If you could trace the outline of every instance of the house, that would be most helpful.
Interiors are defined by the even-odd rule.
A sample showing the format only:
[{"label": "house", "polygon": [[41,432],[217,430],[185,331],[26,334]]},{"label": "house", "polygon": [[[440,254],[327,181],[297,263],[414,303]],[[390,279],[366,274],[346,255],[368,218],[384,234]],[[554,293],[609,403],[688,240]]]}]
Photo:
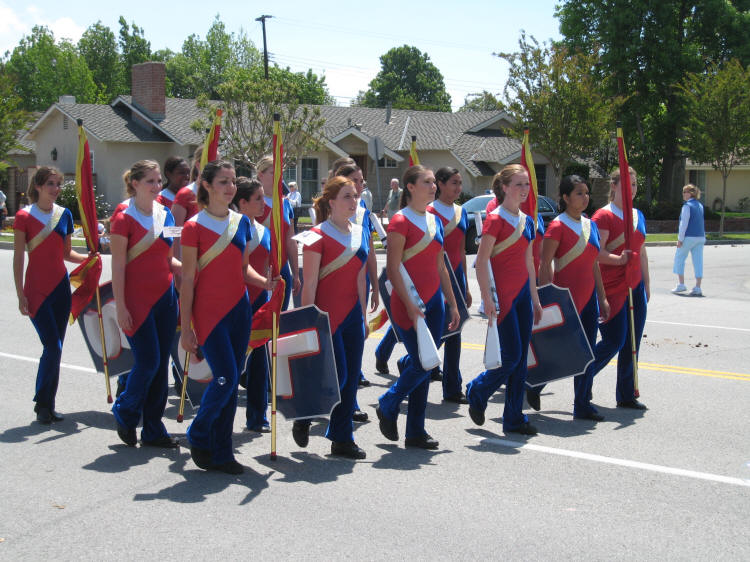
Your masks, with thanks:
[{"label": "house", "polygon": [[[506,164],[520,161],[521,149],[520,141],[505,134],[512,118],[502,111],[448,113],[351,107],[320,106],[324,122],[324,148],[299,159],[295,167],[285,170],[284,179],[297,181],[306,204],[317,192],[333,161],[343,156],[351,156],[361,167],[372,192],[376,209],[382,208],[391,177],[400,178],[408,165],[408,155],[412,135],[417,136],[417,148],[421,163],[435,169],[444,166],[456,167],[463,175],[464,191],[470,194],[479,194],[490,188],[492,176]],[[132,96],[120,96],[109,105],[78,104],[72,96],[63,96],[40,117],[23,137],[23,141],[34,145],[37,166],[54,164],[66,175],[75,173],[77,142],[77,120],[81,118],[88,137],[97,189],[111,205],[124,199],[123,173],[134,161],[147,158],[163,163],[168,156],[176,155],[188,158],[204,138],[190,127],[195,121],[206,117],[192,99],[165,98],[165,73],[163,63],[148,62],[132,66]],[[534,157],[540,193],[555,195],[547,158],[535,152]],[[384,156],[377,164],[368,155],[368,144],[373,137],[380,137],[385,147]],[[380,190],[375,182],[380,175]]]},{"label": "house", "polygon": [[[723,179],[721,173],[708,164],[697,164],[687,159],[685,171],[685,184],[690,183],[697,186],[701,191],[701,200],[707,207],[717,211],[721,211],[721,201],[723,197]],[[733,211],[750,211],[750,164],[735,165],[727,179],[726,206]],[[742,199],[744,198],[744,208],[740,209]]]}]

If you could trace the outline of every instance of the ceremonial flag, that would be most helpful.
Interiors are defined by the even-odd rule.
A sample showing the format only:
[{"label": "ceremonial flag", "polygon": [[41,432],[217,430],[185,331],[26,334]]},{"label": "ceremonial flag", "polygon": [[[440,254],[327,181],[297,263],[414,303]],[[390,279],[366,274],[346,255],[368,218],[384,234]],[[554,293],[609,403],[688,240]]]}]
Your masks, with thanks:
[{"label": "ceremonial flag", "polygon": [[412,137],[409,155],[409,166],[419,165],[420,163],[416,148],[416,135],[412,135]]},{"label": "ceremonial flag", "polygon": [[217,109],[212,126],[205,140],[200,162],[200,169],[202,170],[208,162],[211,162],[216,160],[218,156],[218,147],[220,135],[222,111],[221,109]]},{"label": "ceremonial flag", "polygon": [[99,281],[102,269],[101,259],[98,254],[99,242],[99,235],[88,140],[82,125],[82,121],[78,120],[78,126],[79,140],[77,158],[75,186],[84,237],[91,253],[88,258],[73,271],[70,276],[70,281],[76,288],[72,296],[71,314],[70,321],[74,322],[95,294]]},{"label": "ceremonial flag", "polygon": [[[283,195],[282,175],[283,165],[283,145],[280,127],[280,117],[277,113],[273,115],[273,156],[274,168],[271,216],[271,276],[275,278],[279,277],[282,265],[282,246],[284,242],[282,229]],[[253,316],[250,346],[255,347],[262,345],[271,338],[273,325],[273,313],[276,312],[277,322],[282,308],[285,282],[280,278],[269,301],[260,308]]]},{"label": "ceremonial flag", "polygon": [[369,332],[372,333],[380,329],[388,320],[388,316],[387,312],[385,308],[383,308],[378,315],[371,319],[368,323]]},{"label": "ceremonial flag", "polygon": [[625,229],[624,233],[626,249],[635,250],[632,246],[633,224],[632,189],[630,178],[629,166],[626,152],[621,124],[617,123],[617,139],[620,179],[622,198],[622,206],[624,225]]},{"label": "ceremonial flag", "polygon": [[523,137],[521,159],[521,165],[526,169],[529,176],[530,184],[530,190],[526,201],[522,203],[520,207],[521,211],[533,218],[535,226],[537,223],[537,210],[538,186],[529,139],[529,129],[525,127]]}]

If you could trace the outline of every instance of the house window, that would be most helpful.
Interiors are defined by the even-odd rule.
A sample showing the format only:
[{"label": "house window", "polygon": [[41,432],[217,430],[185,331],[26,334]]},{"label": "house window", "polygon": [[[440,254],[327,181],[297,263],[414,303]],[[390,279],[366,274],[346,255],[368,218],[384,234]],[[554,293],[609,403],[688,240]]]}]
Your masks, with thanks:
[{"label": "house window", "polygon": [[385,155],[383,159],[382,157],[378,162],[378,167],[383,168],[397,168],[398,164],[395,159],[393,159]]},{"label": "house window", "polygon": [[319,180],[319,175],[318,158],[301,158],[301,185],[299,185],[302,196],[302,203],[310,203],[313,197],[320,191]]},{"label": "house window", "polygon": [[69,128],[69,123],[68,118],[67,116],[63,116],[63,129],[66,130]]},{"label": "house window", "polygon": [[294,167],[289,167],[284,170],[283,175],[283,179],[287,184],[287,185],[291,182],[297,182],[297,170],[296,166],[292,166]]},{"label": "house window", "polygon": [[96,169],[95,167],[95,163],[94,152],[92,151],[91,150],[89,155],[90,157],[91,168],[92,174],[94,174]]},{"label": "house window", "polygon": [[706,187],[706,170],[689,170],[688,175],[688,181],[700,189],[701,193],[700,201],[705,203]]},{"label": "house window", "polygon": [[534,165],[537,182],[537,188],[540,195],[547,195],[547,166],[543,164],[536,164]]}]

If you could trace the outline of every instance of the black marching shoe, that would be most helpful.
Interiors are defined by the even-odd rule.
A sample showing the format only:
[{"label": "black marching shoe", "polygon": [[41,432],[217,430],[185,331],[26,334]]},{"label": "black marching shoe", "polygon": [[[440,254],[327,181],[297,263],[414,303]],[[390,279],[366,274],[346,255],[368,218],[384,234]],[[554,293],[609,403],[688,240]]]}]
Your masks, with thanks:
[{"label": "black marching shoe", "polygon": [[529,405],[534,411],[539,411],[541,406],[540,403],[540,394],[532,390],[526,389],[526,398]]},{"label": "black marching shoe", "polygon": [[352,418],[354,422],[362,423],[368,421],[369,417],[367,413],[360,410],[354,410]]},{"label": "black marching shoe", "polygon": [[233,459],[233,460],[221,464],[215,465],[215,464],[210,466],[210,470],[220,471],[231,475],[239,475],[244,473],[244,467],[240,463]]},{"label": "black marching shoe", "polygon": [[295,442],[299,447],[303,448],[307,446],[309,442],[309,438],[310,424],[308,423],[295,421],[293,424],[292,433],[293,438]]},{"label": "black marching shoe", "polygon": [[389,374],[389,369],[387,361],[381,359],[376,356],[376,360],[375,367],[377,372],[383,374]]},{"label": "black marching shoe", "polygon": [[371,383],[369,383],[371,382],[363,377],[361,377],[358,382],[358,386],[361,387],[369,387]]},{"label": "black marching shoe", "polygon": [[597,422],[602,421],[606,418],[602,415],[594,412],[589,412],[588,414],[582,415],[574,415],[574,419],[587,420],[595,421]]},{"label": "black marching shoe", "polygon": [[137,444],[137,437],[135,428],[128,428],[116,422],[117,428],[117,433],[119,437],[124,443],[130,447],[135,447]]},{"label": "black marching shoe", "polygon": [[440,368],[436,367],[431,371],[430,376],[430,380],[433,382],[439,382],[443,380],[443,374]]},{"label": "black marching shoe", "polygon": [[458,404],[468,404],[468,401],[465,395],[461,391],[457,394],[452,396],[444,397],[442,401],[446,402]]},{"label": "black marching shoe", "polygon": [[270,424],[264,423],[266,424],[253,425],[255,426],[250,427],[246,427],[246,431],[248,431],[258,433],[270,433],[271,431]]},{"label": "black marching shoe", "polygon": [[59,422],[64,420],[64,417],[53,409],[50,412],[51,421],[54,422]]},{"label": "black marching shoe", "polygon": [[179,440],[175,438],[168,435],[164,435],[154,440],[146,441],[142,439],[142,446],[161,448],[170,449],[178,449],[180,446]]},{"label": "black marching shoe", "polygon": [[484,424],[485,420],[485,414],[484,410],[480,410],[469,406],[469,413],[470,417],[475,424],[480,426]]},{"label": "black marching shoe", "polygon": [[39,423],[47,425],[51,424],[53,420],[52,416],[52,412],[49,408],[37,406],[35,408],[36,415],[36,419]]},{"label": "black marching shoe", "polygon": [[376,408],[376,412],[379,422],[379,428],[383,436],[392,441],[398,441],[399,438],[397,424],[396,420],[390,420],[386,418],[379,405]]},{"label": "black marching shoe", "polygon": [[211,456],[210,451],[196,447],[192,446],[190,450],[191,457],[194,463],[200,468],[206,470],[211,469],[213,466],[211,462]]},{"label": "black marching shoe", "polygon": [[617,402],[617,408],[623,408],[639,410],[646,410],[648,409],[646,405],[638,401],[638,400],[634,398],[627,401]]},{"label": "black marching shoe", "polygon": [[428,450],[432,450],[437,449],[439,445],[438,441],[433,438],[429,434],[425,434],[419,437],[407,437],[405,440],[405,446],[408,447],[419,448]]},{"label": "black marching shoe", "polygon": [[331,455],[334,456],[347,458],[357,460],[365,459],[366,455],[365,451],[358,447],[355,442],[334,442],[331,443]]},{"label": "black marching shoe", "polygon": [[537,435],[538,432],[536,427],[529,423],[530,422],[526,422],[516,429],[506,431],[506,433],[516,433],[529,436]]}]

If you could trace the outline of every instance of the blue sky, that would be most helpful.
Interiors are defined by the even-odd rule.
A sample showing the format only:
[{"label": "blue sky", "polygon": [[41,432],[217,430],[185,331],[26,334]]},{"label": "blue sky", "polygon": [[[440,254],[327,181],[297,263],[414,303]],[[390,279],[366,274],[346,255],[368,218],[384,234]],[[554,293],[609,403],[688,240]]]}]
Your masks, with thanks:
[{"label": "blue sky", "polygon": [[193,32],[203,38],[217,13],[229,30],[236,32],[242,28],[261,50],[262,46],[261,25],[254,19],[262,14],[274,15],[267,23],[268,49],[273,61],[299,72],[311,67],[316,73],[325,75],[329,90],[340,105],[347,105],[359,90],[364,90],[380,68],[379,57],[392,47],[409,43],[427,53],[443,75],[455,109],[461,105],[467,94],[484,90],[501,93],[507,73],[506,64],[491,53],[516,50],[521,28],[541,41],[560,37],[554,10],[560,0],[492,1],[485,0],[413,2],[384,0],[370,3],[329,1],[321,3],[299,0],[270,2],[223,0],[219,2],[159,2],[136,0],[121,3],[47,0],[0,0],[0,53],[13,49],[34,24],[48,25],[58,38],[66,37],[76,41],[89,25],[100,20],[117,34],[120,15],[142,27],[154,50],[165,48],[180,51],[183,40]]}]

